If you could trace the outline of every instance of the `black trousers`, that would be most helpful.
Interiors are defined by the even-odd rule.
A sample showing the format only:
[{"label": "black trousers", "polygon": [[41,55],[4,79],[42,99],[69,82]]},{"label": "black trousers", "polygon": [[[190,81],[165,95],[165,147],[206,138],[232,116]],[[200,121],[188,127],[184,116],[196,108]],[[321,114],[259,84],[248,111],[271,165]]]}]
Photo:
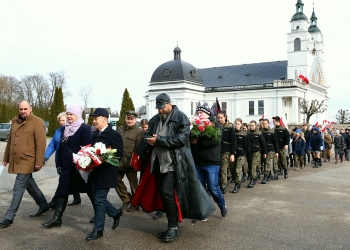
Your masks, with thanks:
[{"label": "black trousers", "polygon": [[155,168],[157,179],[158,185],[160,188],[161,195],[164,208],[166,214],[168,219],[168,227],[178,227],[177,209],[176,206],[174,193],[175,191],[175,173],[174,171],[170,171],[165,173],[160,173],[158,158],[156,158],[154,166]]}]

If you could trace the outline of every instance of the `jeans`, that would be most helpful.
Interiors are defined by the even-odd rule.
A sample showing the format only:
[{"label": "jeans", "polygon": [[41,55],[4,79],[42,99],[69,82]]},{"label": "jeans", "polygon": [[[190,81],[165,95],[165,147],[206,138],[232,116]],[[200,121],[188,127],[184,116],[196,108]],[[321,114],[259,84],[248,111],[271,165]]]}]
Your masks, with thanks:
[{"label": "jeans", "polygon": [[201,166],[196,166],[197,175],[199,180],[205,189],[207,188],[212,196],[214,200],[220,208],[224,206],[225,206],[225,201],[218,184],[218,178],[220,166],[216,165],[207,165],[209,166],[205,166],[199,167]]}]

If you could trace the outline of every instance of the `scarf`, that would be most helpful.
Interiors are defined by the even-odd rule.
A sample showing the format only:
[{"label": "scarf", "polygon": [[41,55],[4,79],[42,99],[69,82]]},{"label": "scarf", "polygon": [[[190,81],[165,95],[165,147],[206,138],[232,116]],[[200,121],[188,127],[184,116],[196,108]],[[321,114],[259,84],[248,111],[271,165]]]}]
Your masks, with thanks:
[{"label": "scarf", "polygon": [[65,128],[63,136],[63,141],[67,141],[68,137],[74,135],[75,133],[79,128],[84,121],[81,117],[77,117],[79,118],[75,121],[76,122],[70,123],[67,121],[65,125]]}]

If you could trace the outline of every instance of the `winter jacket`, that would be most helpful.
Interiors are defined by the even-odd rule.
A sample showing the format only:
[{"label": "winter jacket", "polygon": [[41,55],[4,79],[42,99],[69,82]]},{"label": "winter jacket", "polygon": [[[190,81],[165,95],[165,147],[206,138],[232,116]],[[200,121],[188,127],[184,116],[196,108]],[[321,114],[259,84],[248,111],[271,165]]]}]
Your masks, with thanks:
[{"label": "winter jacket", "polygon": [[267,153],[266,145],[264,137],[260,131],[256,129],[256,130],[251,131],[253,130],[248,131],[247,135],[249,139],[250,143],[250,151],[252,152],[256,152],[260,151],[262,155]]},{"label": "winter jacket", "polygon": [[277,138],[279,143],[279,149],[283,149],[287,144],[287,147],[290,143],[290,135],[287,129],[284,127],[280,125],[279,125],[274,128],[274,129],[276,133]]},{"label": "winter jacket", "polygon": [[275,131],[270,128],[265,129],[265,128],[261,130],[261,132],[264,137],[265,142],[267,150],[267,152],[273,152],[278,153],[279,151],[279,146],[277,137]]},{"label": "winter jacket", "polygon": [[292,144],[293,154],[300,156],[304,156],[305,154],[306,142],[299,137],[296,139],[297,138],[293,138]]},{"label": "winter jacket", "polygon": [[246,155],[250,153],[250,144],[249,139],[247,135],[247,133],[242,130],[235,130],[236,140],[237,144],[236,153],[235,157],[244,156],[248,156]]},{"label": "winter jacket", "polygon": [[235,130],[232,126],[232,125],[227,123],[222,126],[221,151],[221,154],[228,152],[231,154],[229,155],[235,155],[236,151],[237,143],[236,141]]},{"label": "winter jacket", "polygon": [[58,128],[55,132],[46,149],[44,157],[46,162],[54,152],[56,152],[55,157],[56,168],[60,166],[57,166],[57,155],[58,157],[57,151],[59,147],[60,143],[61,135],[61,128]]},{"label": "winter jacket", "polygon": [[318,130],[318,132],[313,134],[310,139],[309,144],[309,149],[311,149],[313,151],[319,151],[323,150],[321,148],[322,146],[324,150],[324,145],[321,134]]}]

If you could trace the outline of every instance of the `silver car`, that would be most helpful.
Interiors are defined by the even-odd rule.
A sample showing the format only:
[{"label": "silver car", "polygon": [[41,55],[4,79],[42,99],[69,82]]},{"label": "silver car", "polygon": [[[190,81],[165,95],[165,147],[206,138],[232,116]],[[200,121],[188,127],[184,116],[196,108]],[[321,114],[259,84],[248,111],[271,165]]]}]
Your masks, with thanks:
[{"label": "silver car", "polygon": [[0,139],[1,141],[8,140],[8,137],[10,132],[11,124],[9,123],[0,123]]}]

